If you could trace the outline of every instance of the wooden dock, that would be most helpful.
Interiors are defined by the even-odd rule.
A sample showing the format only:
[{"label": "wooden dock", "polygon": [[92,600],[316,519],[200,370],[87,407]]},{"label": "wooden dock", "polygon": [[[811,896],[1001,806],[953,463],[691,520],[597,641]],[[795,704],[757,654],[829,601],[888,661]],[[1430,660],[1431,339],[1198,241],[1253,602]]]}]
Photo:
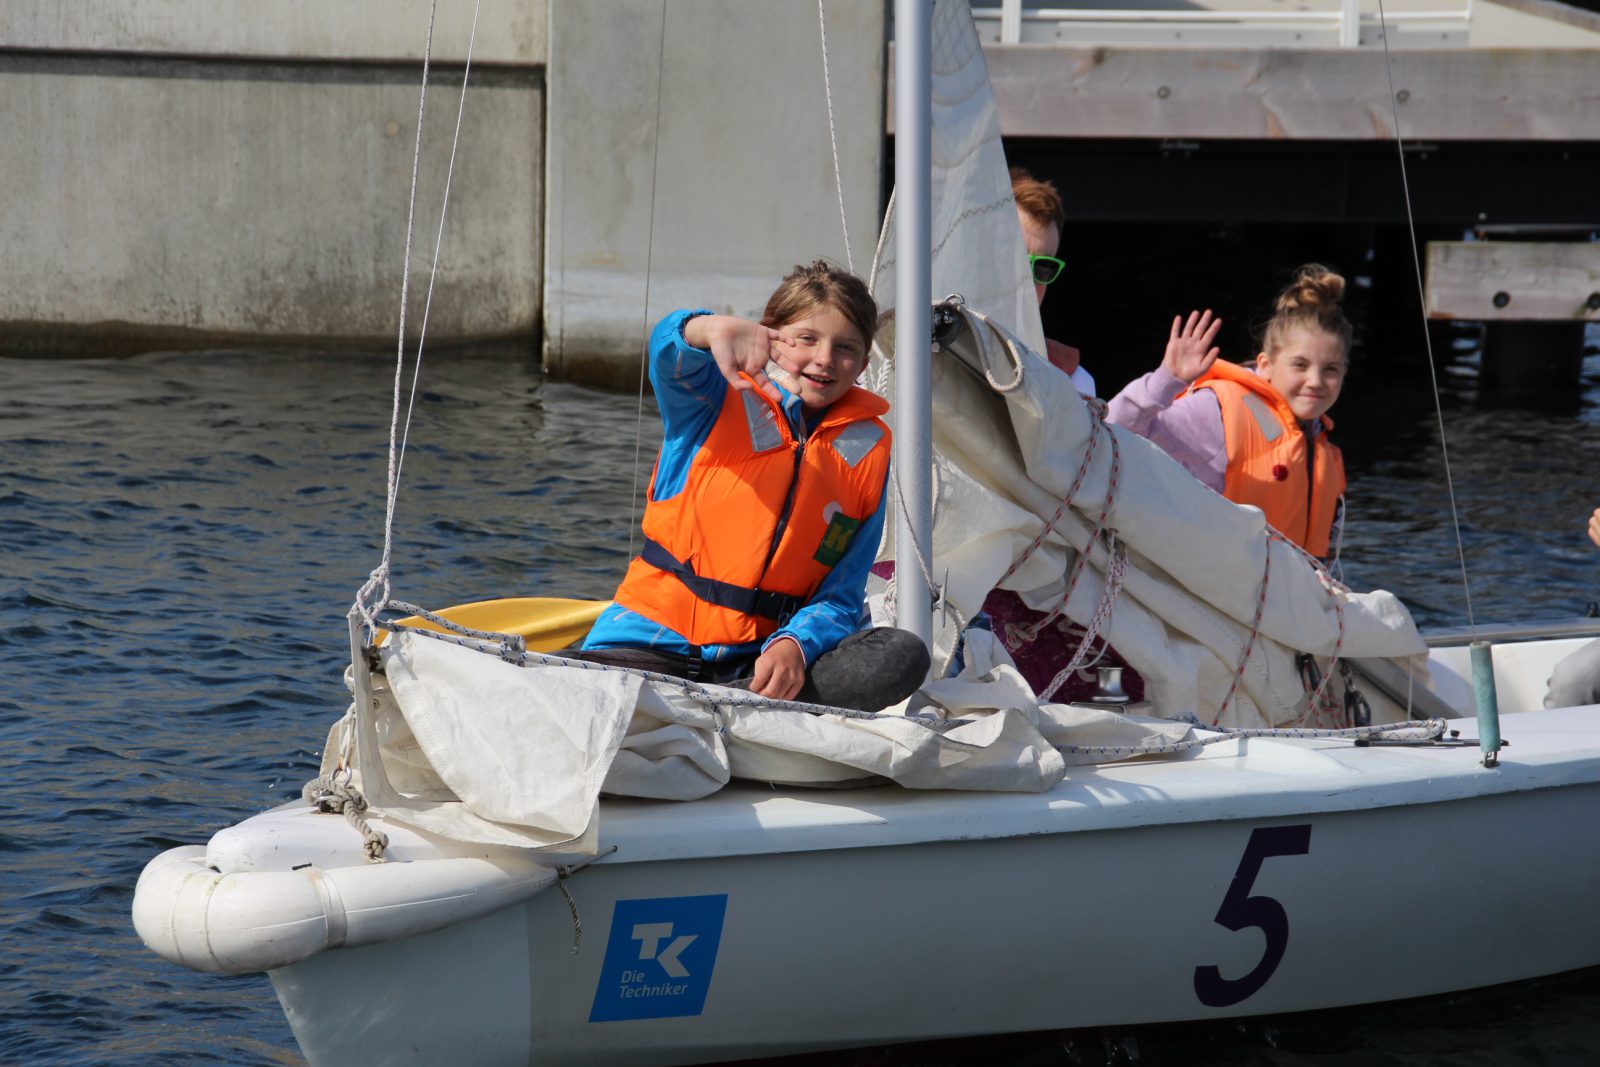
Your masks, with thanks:
[{"label": "wooden dock", "polygon": [[[1423,141],[1600,141],[1600,15],[1552,0],[1396,0],[1386,5],[1390,45],[1387,59],[1376,0],[1287,3],[1282,0],[1103,0],[1098,5],[1070,8],[1012,1],[998,7],[974,6],[1006,137],[1193,141],[1211,139],[1393,141],[1396,116],[1405,139]],[[1340,44],[1341,20],[1353,8],[1359,28],[1359,43]],[[1008,33],[1006,9],[1019,13]]]}]

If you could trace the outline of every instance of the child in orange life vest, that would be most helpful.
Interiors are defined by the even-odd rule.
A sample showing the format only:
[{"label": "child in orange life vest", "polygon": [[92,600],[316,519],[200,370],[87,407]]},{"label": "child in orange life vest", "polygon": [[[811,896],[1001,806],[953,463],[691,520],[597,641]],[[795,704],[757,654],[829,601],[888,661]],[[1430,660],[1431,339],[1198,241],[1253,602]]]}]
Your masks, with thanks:
[{"label": "child in orange life vest", "polygon": [[1340,307],[1345,279],[1319,264],[1302,266],[1278,299],[1252,370],[1217,360],[1218,349],[1212,345],[1221,322],[1208,311],[1174,319],[1162,366],[1127,386],[1109,405],[1108,419],[1153,440],[1207,485],[1236,502],[1260,507],[1270,524],[1313,556],[1328,557],[1341,516],[1345,478],[1341,452],[1327,437],[1334,423],[1325,414],[1338,398],[1346,373],[1352,330]]},{"label": "child in orange life vest", "polygon": [[644,549],[631,563],[622,584],[577,653],[582,658],[748,688],[760,695],[875,711],[904,699],[926,679],[928,652],[916,636],[894,629],[865,630],[865,578],[881,537],[891,441],[885,400],[853,384],[867,362],[878,313],[864,282],[819,260],[791,272],[773,293],[759,322],[699,310],[670,313],[652,332],[649,371],[665,429],[643,519]]}]

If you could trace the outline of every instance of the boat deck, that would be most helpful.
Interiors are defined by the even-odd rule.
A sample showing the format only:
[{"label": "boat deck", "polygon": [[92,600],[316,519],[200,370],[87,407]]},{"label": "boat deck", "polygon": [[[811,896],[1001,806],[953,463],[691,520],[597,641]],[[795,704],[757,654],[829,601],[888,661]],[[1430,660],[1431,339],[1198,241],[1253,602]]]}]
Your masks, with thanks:
[{"label": "boat deck", "polygon": [[[888,785],[841,789],[796,788],[737,781],[710,797],[688,802],[606,798],[600,808],[600,847],[616,847],[615,862],[641,862],[1022,837],[1192,823],[1259,819],[1453,801],[1600,781],[1600,705],[1502,716],[1502,735],[1509,743],[1496,770],[1481,767],[1473,720],[1452,720],[1461,737],[1452,742],[1428,745],[1382,743],[1361,747],[1339,739],[1223,739],[1191,756],[1073,767],[1058,785],[1045,794],[918,791]],[[308,863],[327,868],[360,861],[360,839],[340,817],[317,815],[298,800],[218,832],[208,845],[207,864],[221,871],[284,870]],[[371,822],[390,836],[389,857],[401,861],[449,856],[488,856],[502,850],[444,840],[375,815]]]},{"label": "boat deck", "polygon": [[[684,858],[684,848],[715,850],[706,854],[731,855],[889,845],[928,841],[1001,838],[1434,803],[1600,780],[1600,705],[1503,716],[1501,733],[1509,743],[1496,770],[1481,767],[1474,720],[1452,721],[1461,736],[1456,743],[1428,745],[1379,744],[1363,747],[1332,739],[1259,739],[1221,741],[1186,759],[1142,760],[1070,768],[1065,779],[1047,794],[921,792],[886,786],[830,791],[736,783],[693,805],[617,799],[602,804],[602,842],[634,861]],[[693,836],[682,833],[691,805]]]}]

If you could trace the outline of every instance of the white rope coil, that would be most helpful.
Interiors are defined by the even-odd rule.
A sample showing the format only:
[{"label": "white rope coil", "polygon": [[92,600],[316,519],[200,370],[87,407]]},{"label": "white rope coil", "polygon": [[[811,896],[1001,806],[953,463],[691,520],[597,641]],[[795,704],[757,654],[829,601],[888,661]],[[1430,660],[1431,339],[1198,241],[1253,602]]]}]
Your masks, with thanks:
[{"label": "white rope coil", "polygon": [[342,814],[348,823],[362,836],[367,863],[381,863],[388,842],[387,834],[372,828],[364,815],[369,806],[365,798],[342,774],[336,774],[316,777],[303,786],[302,795],[305,800],[325,813]]}]

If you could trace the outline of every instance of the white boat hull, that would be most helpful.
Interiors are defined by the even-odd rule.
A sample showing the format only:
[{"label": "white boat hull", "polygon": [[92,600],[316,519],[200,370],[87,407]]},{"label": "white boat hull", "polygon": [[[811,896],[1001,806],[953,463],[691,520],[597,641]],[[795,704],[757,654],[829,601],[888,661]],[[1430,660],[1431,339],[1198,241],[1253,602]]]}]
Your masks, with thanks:
[{"label": "white boat hull", "polygon": [[[1184,762],[1078,769],[1045,796],[980,796],[879,789],[793,795],[744,786],[692,806],[613,801],[603,817],[618,851],[567,882],[584,924],[583,950],[573,955],[573,916],[556,890],[469,923],[402,941],[326,952],[271,974],[305,1055],[312,1063],[685,1063],[954,1036],[1270,1014],[1379,1002],[1491,985],[1600,964],[1600,915],[1590,899],[1600,882],[1600,750],[1595,749],[1600,707],[1506,717],[1507,761],[1498,771],[1478,767],[1476,748],[1370,749],[1258,741]],[[939,840],[914,841],[918,823],[945,827]]]}]

